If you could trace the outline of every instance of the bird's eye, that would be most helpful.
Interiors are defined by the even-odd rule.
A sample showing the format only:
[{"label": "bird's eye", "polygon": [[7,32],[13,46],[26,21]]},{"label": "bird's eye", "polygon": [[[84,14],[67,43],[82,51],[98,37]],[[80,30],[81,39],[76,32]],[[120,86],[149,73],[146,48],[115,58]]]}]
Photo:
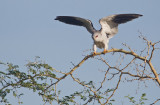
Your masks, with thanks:
[{"label": "bird's eye", "polygon": [[94,36],[97,38],[98,36],[99,35]]}]

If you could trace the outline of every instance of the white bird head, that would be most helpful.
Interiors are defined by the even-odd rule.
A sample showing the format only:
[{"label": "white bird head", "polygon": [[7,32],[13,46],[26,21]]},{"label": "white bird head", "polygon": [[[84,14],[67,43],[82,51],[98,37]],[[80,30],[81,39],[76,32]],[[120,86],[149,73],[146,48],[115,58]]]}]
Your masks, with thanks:
[{"label": "white bird head", "polygon": [[97,32],[94,32],[92,36],[93,40],[98,42],[102,40],[102,35],[100,31],[95,31]]}]

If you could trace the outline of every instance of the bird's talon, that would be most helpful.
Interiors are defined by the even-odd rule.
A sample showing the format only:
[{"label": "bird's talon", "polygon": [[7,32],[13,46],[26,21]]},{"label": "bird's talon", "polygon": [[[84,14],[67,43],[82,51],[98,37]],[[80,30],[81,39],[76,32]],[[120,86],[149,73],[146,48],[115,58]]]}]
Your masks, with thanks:
[{"label": "bird's talon", "polygon": [[108,52],[107,50],[104,50],[103,53],[104,54]]},{"label": "bird's talon", "polygon": [[96,52],[93,52],[93,55],[96,55]]}]

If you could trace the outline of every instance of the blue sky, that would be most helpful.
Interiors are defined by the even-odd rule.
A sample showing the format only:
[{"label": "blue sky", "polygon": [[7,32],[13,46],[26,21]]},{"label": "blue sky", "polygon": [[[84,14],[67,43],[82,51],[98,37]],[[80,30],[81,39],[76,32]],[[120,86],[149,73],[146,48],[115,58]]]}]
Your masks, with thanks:
[{"label": "blue sky", "polygon": [[[84,56],[84,55],[92,53],[89,51],[92,47],[93,42],[90,33],[87,32],[85,28],[68,25],[58,22],[53,19],[57,16],[65,15],[82,17],[91,20],[93,24],[96,29],[100,29],[99,19],[106,16],[114,14],[125,13],[136,13],[144,15],[143,17],[119,26],[119,33],[115,37],[110,40],[109,48],[113,47],[116,48],[123,48],[122,43],[126,43],[134,49],[140,49],[145,44],[138,38],[139,34],[140,36],[139,31],[150,40],[154,42],[160,40],[160,36],[158,31],[160,22],[159,6],[160,2],[159,0],[131,0],[133,1],[125,0],[78,0],[27,0],[1,0],[0,3],[0,49],[1,47],[0,56],[0,61],[9,62],[20,65],[20,67],[24,68],[24,65],[29,61],[33,61],[36,56],[40,56],[42,60],[51,65],[56,69],[64,71],[68,71],[73,67],[71,63],[78,64]],[[82,79],[89,81],[96,77],[97,78],[102,75],[96,75],[99,69],[105,69],[105,65],[98,65],[97,61],[93,59],[87,62],[82,67],[78,69],[80,71],[74,74],[78,76],[82,76]],[[120,93],[117,93],[117,98],[120,103],[124,100],[118,99],[119,94],[125,92],[123,96],[130,94],[135,95],[135,90],[138,88],[131,88],[137,83],[124,83],[120,88]],[[148,85],[150,82],[153,87],[144,88],[143,86],[137,91],[141,93],[152,90],[153,91],[148,93],[148,94],[152,101],[148,101],[151,102],[155,100],[150,97],[160,97],[159,88],[153,83],[148,81]],[[27,95],[23,100],[25,105],[33,103],[27,100],[34,100],[31,96]],[[39,100],[41,100],[35,93],[35,101],[34,105],[42,105]],[[158,64],[160,56],[157,54],[154,60],[155,65],[158,69]],[[67,91],[71,87],[66,86],[63,92]],[[66,84],[73,84],[68,80]],[[24,88],[28,95],[29,92]],[[126,91],[128,89],[134,92]],[[109,55],[104,56],[109,58]],[[14,102],[14,98],[12,101]],[[90,76],[86,75],[89,74]]]}]

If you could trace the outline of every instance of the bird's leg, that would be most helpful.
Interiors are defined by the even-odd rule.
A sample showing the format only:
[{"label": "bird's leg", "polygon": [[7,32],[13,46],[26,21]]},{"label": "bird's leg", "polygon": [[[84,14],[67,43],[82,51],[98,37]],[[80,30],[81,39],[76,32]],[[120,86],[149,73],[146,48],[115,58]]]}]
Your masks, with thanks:
[{"label": "bird's leg", "polygon": [[105,44],[104,51],[103,52],[104,54],[107,53],[108,45],[109,39]]},{"label": "bird's leg", "polygon": [[94,51],[93,53],[95,56],[97,48],[95,44],[93,46],[93,51]]}]

